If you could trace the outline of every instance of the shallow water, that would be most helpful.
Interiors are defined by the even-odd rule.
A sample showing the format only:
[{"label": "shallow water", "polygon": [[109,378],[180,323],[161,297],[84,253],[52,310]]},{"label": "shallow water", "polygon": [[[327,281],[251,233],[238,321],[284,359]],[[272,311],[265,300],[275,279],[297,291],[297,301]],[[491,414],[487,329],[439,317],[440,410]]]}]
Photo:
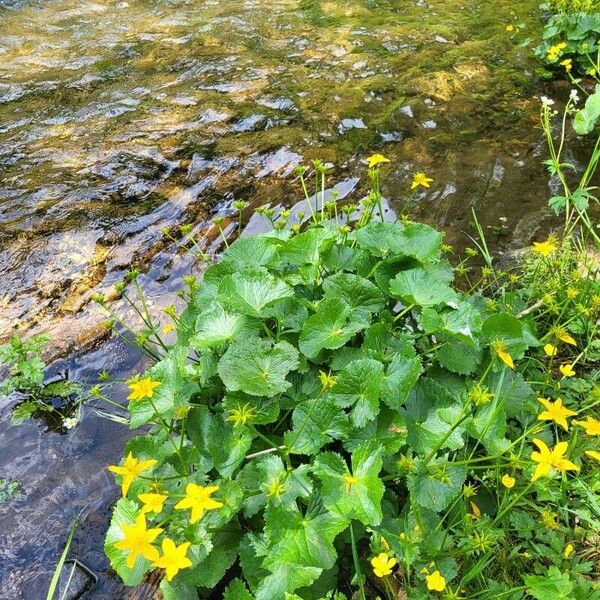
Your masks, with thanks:
[{"label": "shallow water", "polygon": [[[146,272],[141,281],[155,307],[170,304],[183,274],[195,269],[192,257],[178,252],[162,231],[188,222],[208,246],[217,235],[209,220],[216,214],[230,216],[233,199],[290,204],[299,198],[293,167],[319,157],[334,164],[330,181],[343,182],[355,202],[365,189],[351,177],[366,172],[361,159],[378,150],[393,160],[384,170],[384,193],[400,211],[414,171],[425,171],[435,179],[431,189],[418,193],[415,215],[445,229],[451,242],[464,243],[472,205],[477,210],[496,248],[507,250],[527,244],[548,222],[548,185],[541,165],[543,146],[537,124],[541,88],[527,51],[514,43],[539,32],[538,0],[349,0],[343,3],[314,0],[146,0],[78,2],[74,0],[0,0],[0,339],[16,329],[32,332],[49,331],[53,337],[52,356],[71,355],[66,364],[72,377],[83,382],[105,366],[123,378],[142,365],[113,340],[97,347],[104,315],[90,300],[96,290],[109,290],[133,264]],[[34,422],[17,429],[8,427],[9,407],[0,407],[0,477],[21,479],[23,496],[1,507],[0,599],[41,599],[73,516],[85,508],[85,516],[72,552],[100,574],[100,585],[88,598],[123,598],[106,572],[100,541],[117,490],[103,468],[118,459],[127,431],[90,413],[76,431],[63,437]],[[524,24],[514,41],[504,28],[508,22]]]}]

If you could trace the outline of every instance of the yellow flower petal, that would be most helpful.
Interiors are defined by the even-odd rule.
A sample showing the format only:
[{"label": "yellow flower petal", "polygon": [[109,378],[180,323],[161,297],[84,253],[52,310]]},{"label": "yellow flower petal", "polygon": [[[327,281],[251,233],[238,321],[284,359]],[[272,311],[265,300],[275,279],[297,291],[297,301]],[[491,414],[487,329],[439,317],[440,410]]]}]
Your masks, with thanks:
[{"label": "yellow flower petal", "polygon": [[508,489],[512,489],[516,483],[516,479],[509,475],[510,474],[505,474],[501,479],[501,483]]}]

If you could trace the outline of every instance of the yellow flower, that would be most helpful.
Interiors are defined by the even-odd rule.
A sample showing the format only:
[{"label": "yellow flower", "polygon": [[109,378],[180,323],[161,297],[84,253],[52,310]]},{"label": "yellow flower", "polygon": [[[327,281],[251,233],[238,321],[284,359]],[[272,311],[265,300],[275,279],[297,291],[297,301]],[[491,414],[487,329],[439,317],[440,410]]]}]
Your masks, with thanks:
[{"label": "yellow flower", "polygon": [[546,420],[553,421],[562,427],[566,431],[568,431],[568,426],[567,417],[578,415],[577,412],[570,410],[563,406],[561,397],[559,398],[553,403],[548,399],[542,398],[538,398],[538,400],[547,410],[538,415],[538,420]]},{"label": "yellow flower", "polygon": [[513,360],[510,354],[508,353],[506,344],[502,341],[495,341],[492,346],[496,354],[506,365],[512,369],[516,368],[515,367]]},{"label": "yellow flower", "polygon": [[537,439],[533,439],[533,443],[538,448],[539,452],[534,451],[531,456],[532,460],[538,463],[531,480],[533,482],[542,477],[547,476],[552,468],[562,472],[573,470],[578,471],[579,467],[563,457],[568,447],[568,442],[559,442],[552,451],[542,440]]},{"label": "yellow flower", "polygon": [[207,510],[220,508],[224,504],[209,497],[218,490],[219,486],[212,486],[204,487],[190,482],[186,487],[186,494],[185,498],[175,505],[175,509],[191,509],[191,514],[190,523],[194,523],[202,518]]},{"label": "yellow flower", "polygon": [[532,251],[539,254],[544,257],[548,256],[552,253],[556,251],[557,247],[556,239],[554,236],[550,236],[547,240],[543,242],[534,242],[532,247]]},{"label": "yellow flower", "polygon": [[552,357],[556,355],[557,353],[557,347],[549,343],[543,346],[543,348],[546,355]]},{"label": "yellow flower", "polygon": [[596,451],[585,451],[585,454],[596,460],[600,462],[600,452]]},{"label": "yellow flower", "polygon": [[396,559],[389,557],[387,553],[381,553],[376,557],[372,558],[370,562],[373,568],[374,574],[378,577],[383,577],[391,574],[393,568],[397,563]]},{"label": "yellow flower", "polygon": [[146,529],[146,519],[143,514],[139,514],[136,518],[134,525],[123,524],[120,528],[124,535],[124,538],[116,543],[115,547],[120,550],[128,551],[128,555],[126,564],[130,569],[134,568],[136,558],[140,555],[147,559],[152,561],[159,558],[159,551],[151,544],[163,530],[159,528]]},{"label": "yellow flower", "polygon": [[145,378],[131,381],[127,384],[131,392],[127,398],[128,400],[133,401],[139,400],[145,398],[152,398],[154,394],[154,389],[162,384],[161,382],[155,381],[148,377]]},{"label": "yellow flower", "polygon": [[332,388],[336,385],[337,381],[336,377],[332,375],[323,371],[319,371],[319,379],[323,390],[327,390]]},{"label": "yellow flower", "polygon": [[428,590],[433,591],[442,592],[446,587],[446,580],[437,569],[435,572],[431,574],[426,576],[427,588]]},{"label": "yellow flower", "polygon": [[512,489],[516,483],[516,479],[509,475],[510,474],[506,474],[501,478],[501,483],[508,489]]},{"label": "yellow flower", "polygon": [[165,538],[162,542],[162,556],[154,561],[152,566],[158,568],[166,569],[166,579],[170,582],[181,569],[192,567],[192,562],[186,555],[191,543],[186,542],[178,546],[169,538]]},{"label": "yellow flower", "polygon": [[377,153],[367,158],[367,160],[369,168],[373,168],[381,164],[388,163],[390,163],[390,160],[381,154]]},{"label": "yellow flower", "polygon": [[569,363],[570,364],[564,364],[560,365],[559,369],[563,376],[566,377],[572,377],[576,375],[576,371],[573,369],[573,365]]},{"label": "yellow flower", "polygon": [[112,465],[108,467],[108,470],[118,475],[122,475],[122,494],[125,498],[131,484],[141,473],[154,466],[158,462],[153,459],[141,461],[133,457],[132,453],[130,452],[125,460],[125,462],[122,466],[116,465]]},{"label": "yellow flower", "polygon": [[565,67],[566,71],[569,72],[572,70],[572,59],[566,59],[562,61],[561,60],[560,65]]},{"label": "yellow flower", "polygon": [[350,493],[352,486],[357,484],[360,482],[359,478],[353,475],[349,474],[343,476],[343,478],[345,483],[346,493]]},{"label": "yellow flower", "polygon": [[571,345],[576,346],[577,344],[576,340],[570,335],[564,327],[560,326],[552,326],[551,331],[552,335],[558,339],[566,343]]},{"label": "yellow flower", "polygon": [[568,44],[562,42],[549,48],[547,53],[547,57],[549,61],[553,62],[557,60],[562,52],[562,50],[566,48]]},{"label": "yellow flower", "polygon": [[162,332],[163,334],[167,334],[173,331],[174,331],[175,328],[173,324],[172,323],[168,323],[163,327]]},{"label": "yellow flower", "polygon": [[573,423],[585,428],[587,435],[592,436],[600,436],[600,421],[594,418],[588,416],[585,421],[578,421],[574,420]]},{"label": "yellow flower", "polygon": [[568,543],[565,547],[563,554],[564,559],[568,559],[573,552],[574,550],[574,546],[570,543]]},{"label": "yellow flower", "polygon": [[506,31],[509,32],[513,32],[515,30],[514,25],[510,24],[507,24],[506,27]]},{"label": "yellow flower", "polygon": [[143,505],[142,510],[142,514],[146,514],[152,512],[157,514],[162,512],[164,504],[168,496],[164,494],[156,493],[147,493],[138,495],[138,498],[142,501]]},{"label": "yellow flower", "polygon": [[417,172],[413,177],[411,185],[411,189],[413,190],[421,186],[426,188],[430,188],[430,183],[433,182],[433,179],[428,177],[425,173],[421,172]]}]

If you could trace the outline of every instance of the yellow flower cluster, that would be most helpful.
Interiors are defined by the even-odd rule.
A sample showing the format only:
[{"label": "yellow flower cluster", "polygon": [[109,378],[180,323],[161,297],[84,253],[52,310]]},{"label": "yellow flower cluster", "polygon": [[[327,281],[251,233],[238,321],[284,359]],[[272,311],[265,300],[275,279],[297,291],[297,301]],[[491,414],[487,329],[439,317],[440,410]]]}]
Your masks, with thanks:
[{"label": "yellow flower cluster", "polygon": [[551,62],[556,62],[561,55],[563,50],[568,46],[565,42],[561,42],[549,48],[547,54],[547,59]]}]

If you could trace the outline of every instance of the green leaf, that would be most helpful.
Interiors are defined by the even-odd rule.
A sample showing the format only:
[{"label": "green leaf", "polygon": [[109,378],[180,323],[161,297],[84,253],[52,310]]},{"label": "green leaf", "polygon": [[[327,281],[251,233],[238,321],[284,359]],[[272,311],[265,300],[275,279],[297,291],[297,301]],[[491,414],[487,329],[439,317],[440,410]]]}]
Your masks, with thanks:
[{"label": "green leaf", "polygon": [[459,302],[452,308],[439,309],[425,308],[422,312],[421,319],[421,323],[424,329],[428,333],[432,333],[448,335],[464,343],[477,347],[476,336],[481,332],[482,324],[482,319],[479,311],[467,302]]},{"label": "green leaf", "polygon": [[368,421],[372,420],[376,417],[379,407],[379,400],[382,384],[384,380],[384,367],[382,363],[373,359],[359,359],[351,362],[336,376],[337,382],[330,392],[330,398],[342,407],[353,407],[351,416],[354,423],[357,427],[361,427]]},{"label": "green leaf", "polygon": [[198,350],[202,350],[206,348],[210,348],[231,342],[237,339],[242,339],[256,332],[257,326],[250,318],[238,313],[232,313],[228,312],[218,303],[212,303],[198,316],[194,335],[190,338],[189,343],[192,347]]},{"label": "green leaf", "polygon": [[222,256],[221,261],[236,271],[242,270],[246,267],[268,266],[276,261],[282,242],[274,238],[259,235],[253,236],[240,237],[226,249]]},{"label": "green leaf", "polygon": [[359,245],[368,250],[375,256],[385,257],[392,255],[411,257],[423,262],[431,262],[439,257],[439,250],[442,240],[442,234],[426,225],[415,223],[405,225],[394,223],[372,221],[367,225],[356,232],[356,239]]},{"label": "green leaf", "polygon": [[336,239],[336,234],[334,230],[328,228],[318,227],[313,227],[293,237],[283,245],[280,251],[280,258],[281,262],[296,265],[310,264],[317,265],[320,260],[320,253],[331,247]]},{"label": "green leaf", "polygon": [[320,576],[322,569],[315,567],[306,567],[299,565],[292,565],[285,563],[280,563],[272,568],[270,574],[262,578],[255,591],[255,596],[256,600],[285,600],[285,594],[306,586],[310,585]]},{"label": "green leaf", "polygon": [[522,323],[515,317],[507,313],[498,313],[487,318],[484,322],[482,328],[482,332],[484,336],[489,343],[500,340],[505,343],[509,352],[513,358],[521,358],[528,345]]},{"label": "green leaf", "polygon": [[225,276],[219,286],[218,293],[218,298],[224,306],[245,315],[255,317],[262,317],[264,309],[279,300],[293,297],[294,293],[292,288],[283,281],[276,278],[263,267],[250,268]]},{"label": "green leaf", "polygon": [[196,588],[182,583],[176,579],[170,583],[165,577],[160,583],[160,589],[164,600],[198,600],[198,594]]},{"label": "green leaf", "polygon": [[348,521],[342,516],[324,511],[309,508],[304,516],[297,508],[290,509],[282,505],[278,506],[270,505],[265,512],[265,535],[269,547],[268,554],[263,562],[263,566],[270,570],[275,569],[280,564],[298,565],[304,567],[316,567],[320,569],[330,569],[335,563],[337,553],[333,545],[334,538],[347,527]]},{"label": "green leaf", "polygon": [[352,472],[350,472],[343,458],[338,454],[331,452],[325,452],[318,455],[315,461],[314,470],[322,483],[323,499],[324,504],[327,509],[340,515],[349,520],[356,519],[367,525],[378,525],[382,519],[382,512],[381,503],[384,491],[384,486],[378,475],[382,467],[382,459],[383,447],[371,441],[367,441],[356,448],[352,455]]},{"label": "green leaf", "polygon": [[115,544],[120,541],[124,536],[120,526],[125,525],[133,525],[139,512],[139,507],[137,503],[131,500],[124,498],[118,500],[114,509],[109,528],[106,535],[104,549],[112,567],[127,586],[135,586],[140,584],[144,575],[150,568],[150,562],[139,555],[132,570],[126,566],[127,557],[127,552],[115,549]]},{"label": "green leaf", "polygon": [[317,312],[306,320],[299,339],[299,347],[302,353],[309,358],[315,358],[322,349],[337,349],[343,346],[357,333],[366,327],[367,323],[351,320],[351,308],[341,300],[336,298],[325,298],[318,305]]},{"label": "green leaf", "polygon": [[439,512],[445,509],[462,491],[463,484],[466,479],[466,471],[463,467],[456,465],[450,465],[439,467],[433,464],[423,468],[417,460],[416,463],[417,470],[407,476],[407,485],[411,495],[411,500],[423,507]]},{"label": "green leaf", "polygon": [[129,402],[130,420],[130,428],[135,429],[150,421],[156,413],[167,419],[171,418],[176,408],[188,406],[191,396],[199,390],[198,384],[190,380],[187,368],[187,362],[188,348],[184,346],[176,346],[169,350],[165,357],[145,373],[143,377],[149,377],[162,383],[156,388],[152,397]]},{"label": "green leaf", "polygon": [[406,358],[403,354],[397,353],[393,357],[391,362],[387,368],[386,374],[381,383],[381,398],[386,405],[393,409],[398,409],[406,400],[410,392],[416,384],[423,370],[421,358],[417,357]]},{"label": "green leaf", "polygon": [[572,600],[573,585],[568,574],[562,572],[555,566],[551,566],[548,570],[547,574],[542,576],[534,575],[528,575],[524,576],[524,582],[527,587],[527,593],[537,600]]},{"label": "green leaf", "polygon": [[369,313],[376,313],[381,311],[385,305],[385,300],[379,288],[369,280],[354,274],[346,273],[339,273],[326,278],[323,283],[323,289],[325,293],[325,297],[329,297],[342,299],[348,306],[352,307],[355,311],[359,310]]},{"label": "green leaf", "polygon": [[231,344],[219,362],[218,372],[228,391],[242,391],[253,396],[272,396],[288,389],[291,384],[285,379],[289,372],[297,369],[299,355],[295,348],[290,344],[284,341],[275,343],[259,338],[255,338]]},{"label": "green leaf", "polygon": [[242,580],[237,578],[232,580],[224,591],[223,600],[254,600],[253,596],[247,589],[244,584]]},{"label": "green leaf", "polygon": [[433,275],[421,268],[417,268],[399,272],[390,283],[390,291],[391,295],[410,305],[427,306],[433,306],[438,304],[457,300],[457,294],[453,289]]},{"label": "green leaf", "polygon": [[31,418],[39,408],[37,403],[32,401],[26,401],[22,402],[13,408],[10,419],[12,425],[20,425],[26,420]]},{"label": "green leaf", "polygon": [[351,428],[346,414],[340,410],[337,404],[325,397],[325,398],[310,399],[297,405],[292,414],[292,430],[287,432],[283,440],[293,454],[313,454],[317,452],[326,444],[335,439],[343,439],[349,432]]},{"label": "green leaf", "polygon": [[473,373],[477,368],[481,362],[483,355],[482,349],[478,345],[474,346],[466,343],[450,336],[439,336],[437,341],[442,344],[435,352],[435,357],[439,364],[450,371],[463,375],[467,375]]}]

